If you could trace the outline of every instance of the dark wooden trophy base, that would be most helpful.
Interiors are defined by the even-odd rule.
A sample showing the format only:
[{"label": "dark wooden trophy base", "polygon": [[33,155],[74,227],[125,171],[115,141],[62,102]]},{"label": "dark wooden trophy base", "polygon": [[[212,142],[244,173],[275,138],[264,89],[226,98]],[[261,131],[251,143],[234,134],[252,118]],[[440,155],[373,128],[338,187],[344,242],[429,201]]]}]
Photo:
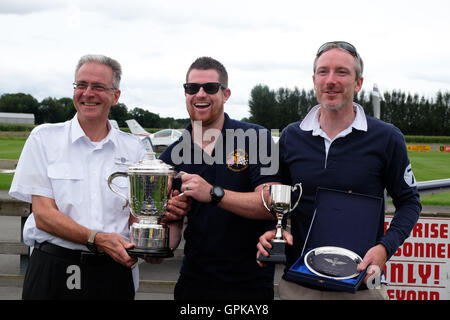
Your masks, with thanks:
[{"label": "dark wooden trophy base", "polygon": [[269,255],[268,257],[261,255],[258,258],[259,261],[267,263],[271,263],[282,264],[286,263],[285,246],[285,241],[281,241],[273,240],[271,243],[272,247],[271,249],[267,248],[265,248]]}]

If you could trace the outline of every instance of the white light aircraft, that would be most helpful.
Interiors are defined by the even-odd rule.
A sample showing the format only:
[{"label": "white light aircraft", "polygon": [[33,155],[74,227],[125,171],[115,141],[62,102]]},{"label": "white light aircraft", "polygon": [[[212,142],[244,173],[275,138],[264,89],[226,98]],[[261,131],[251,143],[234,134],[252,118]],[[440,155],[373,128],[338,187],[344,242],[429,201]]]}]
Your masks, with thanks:
[{"label": "white light aircraft", "polygon": [[150,133],[145,130],[135,119],[131,119],[125,121],[130,130],[132,134],[140,136],[150,136]]},{"label": "white light aircraft", "polygon": [[164,129],[154,133],[155,134],[151,134],[144,129],[135,119],[125,120],[132,134],[137,135],[143,137],[150,137],[153,146],[156,152],[160,152],[164,150],[168,146],[179,139],[182,135],[182,131],[175,129]]},{"label": "white light aircraft", "polygon": [[116,120],[109,119],[109,121],[112,127],[116,129],[120,130],[118,123]]},{"label": "white light aircraft", "polygon": [[[132,133],[132,134],[136,134],[133,131],[133,130],[128,123],[128,121],[135,121],[138,127],[140,127],[146,134],[143,135],[139,134],[140,137],[144,145],[146,150],[154,152],[155,151],[151,140],[150,138],[150,134],[143,129],[135,120],[126,120],[128,126],[129,126]],[[109,121],[112,127],[116,129],[120,130],[119,126],[116,120],[111,120],[110,118]]]}]

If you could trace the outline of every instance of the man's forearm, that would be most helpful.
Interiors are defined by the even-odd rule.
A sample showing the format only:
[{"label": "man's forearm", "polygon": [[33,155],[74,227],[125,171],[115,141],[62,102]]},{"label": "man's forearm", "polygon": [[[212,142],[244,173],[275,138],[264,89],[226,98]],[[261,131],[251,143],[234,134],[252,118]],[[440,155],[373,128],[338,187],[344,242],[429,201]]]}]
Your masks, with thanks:
[{"label": "man's forearm", "polygon": [[32,206],[37,228],[58,237],[75,243],[86,244],[90,234],[90,230],[88,228],[84,227],[77,223],[72,219],[61,212],[57,208],[54,200],[49,198],[38,196],[32,196]]},{"label": "man's forearm", "polygon": [[[261,192],[262,186],[258,186],[253,192],[236,192],[228,190],[225,190],[225,194],[221,201],[218,204],[221,208],[234,213],[238,215],[249,219],[262,220],[271,220],[275,218],[265,207],[261,198]],[[264,198],[267,204],[269,202],[268,191],[264,189]],[[268,183],[268,185],[274,184],[276,183]]]}]

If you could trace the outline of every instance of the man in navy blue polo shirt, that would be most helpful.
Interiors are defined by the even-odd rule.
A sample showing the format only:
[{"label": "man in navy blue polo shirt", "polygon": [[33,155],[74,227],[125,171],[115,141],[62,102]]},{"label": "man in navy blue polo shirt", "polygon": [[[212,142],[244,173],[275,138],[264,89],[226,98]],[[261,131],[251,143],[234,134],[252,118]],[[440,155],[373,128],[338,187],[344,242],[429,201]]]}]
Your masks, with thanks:
[{"label": "man in navy blue polo shirt", "polygon": [[[299,258],[313,217],[315,195],[318,187],[342,190],[379,197],[383,198],[385,187],[392,198],[396,211],[389,229],[384,234],[384,204],[378,225],[373,226],[377,231],[377,244],[368,251],[358,267],[360,271],[372,266],[371,270],[382,270],[386,262],[409,235],[421,212],[421,206],[415,180],[411,168],[403,135],[396,127],[364,114],[363,107],[353,102],[354,95],[361,89],[363,81],[363,63],[354,46],[346,42],[328,42],[319,48],[314,63],[314,87],[319,105],[313,107],[307,116],[301,121],[291,124],[283,130],[280,140],[280,167],[283,182],[287,184],[302,183],[303,192],[300,204],[291,216],[291,234],[284,232],[285,237],[290,246],[286,247],[287,261],[287,269]],[[281,299],[383,299],[387,297],[384,290],[360,290],[355,294],[322,291],[305,287],[281,279],[279,290]],[[270,241],[274,236],[274,231],[269,231],[262,236],[258,245],[259,254],[268,255],[264,247],[270,247]]]},{"label": "man in navy blue polo shirt", "polygon": [[188,221],[184,234],[185,239],[184,258],[174,295],[176,300],[191,299],[273,299],[273,285],[274,267],[260,269],[255,260],[257,242],[260,235],[274,226],[274,217],[264,208],[261,198],[261,190],[264,184],[278,183],[278,153],[274,156],[276,164],[270,162],[272,139],[269,131],[260,126],[230,119],[224,111],[224,105],[231,93],[228,87],[228,77],[224,66],[218,61],[208,57],[200,57],[192,64],[187,73],[185,87],[186,105],[191,121],[180,140],[171,145],[161,154],[160,159],[182,172],[181,187],[173,185],[192,199],[191,209],[188,215]]}]

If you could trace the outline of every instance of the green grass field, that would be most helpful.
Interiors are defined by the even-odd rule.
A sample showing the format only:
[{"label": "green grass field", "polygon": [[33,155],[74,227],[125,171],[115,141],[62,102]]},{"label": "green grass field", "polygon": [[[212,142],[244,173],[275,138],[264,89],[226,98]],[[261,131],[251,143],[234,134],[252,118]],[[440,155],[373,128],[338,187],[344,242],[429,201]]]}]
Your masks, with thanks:
[{"label": "green grass field", "polygon": [[428,152],[409,151],[410,162],[411,160],[412,169],[417,180],[418,181],[434,180],[439,179],[450,178],[450,152],[432,151]]},{"label": "green grass field", "polygon": [[0,190],[9,190],[10,186],[12,182],[13,176],[13,174],[0,174]]},{"label": "green grass field", "polygon": [[[433,151],[427,152],[409,151],[409,155],[413,171],[417,181],[423,181],[450,178],[450,152]],[[26,139],[24,138],[0,138],[0,159],[18,159]],[[428,196],[421,197],[422,204],[427,205],[441,205],[450,206],[450,192],[446,192]],[[13,176],[12,174],[0,174],[0,189],[5,190],[9,189]]]},{"label": "green grass field", "polygon": [[[0,159],[18,159],[27,138],[6,138],[0,137]],[[0,174],[0,190],[8,190],[10,187],[13,178],[13,174]]]},{"label": "green grass field", "polygon": [[[450,178],[450,152],[442,152],[433,150],[429,152],[424,152],[412,151],[408,152],[414,174],[417,181],[422,181],[442,179]],[[422,205],[433,205],[450,206],[450,192],[440,193],[421,197]]]},{"label": "green grass field", "polygon": [[26,140],[26,138],[0,138],[0,159],[19,159],[20,154]]}]

